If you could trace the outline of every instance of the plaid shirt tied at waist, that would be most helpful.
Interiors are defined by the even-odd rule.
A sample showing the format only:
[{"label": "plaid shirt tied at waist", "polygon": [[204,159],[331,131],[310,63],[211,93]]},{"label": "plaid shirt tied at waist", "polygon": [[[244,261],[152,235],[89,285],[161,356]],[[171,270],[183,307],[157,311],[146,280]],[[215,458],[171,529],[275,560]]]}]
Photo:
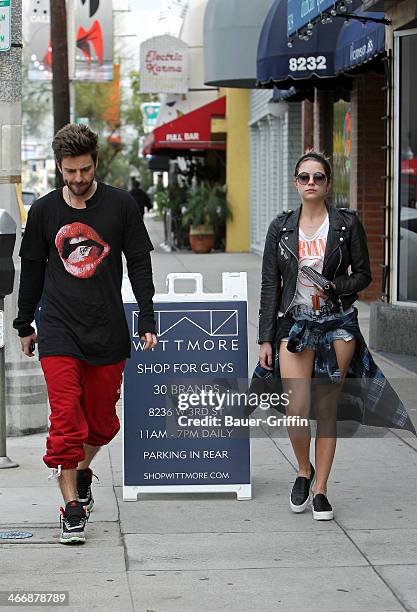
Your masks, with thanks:
[{"label": "plaid shirt tied at waist", "polygon": [[294,353],[303,351],[312,333],[318,337],[314,365],[313,378],[326,378],[333,384],[340,382],[340,372],[333,343],[332,332],[338,329],[344,329],[356,338],[356,347],[339,395],[337,416],[337,420],[354,420],[364,425],[405,429],[417,435],[416,431],[402,402],[374,360],[360,331],[357,316],[358,311],[355,307],[352,312],[336,319],[319,323],[313,320],[295,320],[288,314],[280,319],[274,343],[274,370],[265,370],[258,362],[253,375],[251,387],[258,392],[263,386],[264,392],[269,387],[280,388],[279,349],[281,339],[289,337],[287,349]]}]

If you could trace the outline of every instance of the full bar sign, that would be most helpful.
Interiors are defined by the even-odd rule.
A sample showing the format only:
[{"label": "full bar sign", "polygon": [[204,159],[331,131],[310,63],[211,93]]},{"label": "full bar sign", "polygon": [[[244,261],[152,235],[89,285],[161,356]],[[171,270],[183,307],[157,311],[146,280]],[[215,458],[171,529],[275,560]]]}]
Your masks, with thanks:
[{"label": "full bar sign", "polygon": [[287,32],[288,36],[291,36],[300,29],[307,25],[310,21],[316,19],[323,12],[333,7],[337,2],[337,0],[287,0],[288,5],[287,16]]},{"label": "full bar sign", "polygon": [[2,52],[9,51],[11,47],[11,13],[10,0],[0,0],[0,51]]}]

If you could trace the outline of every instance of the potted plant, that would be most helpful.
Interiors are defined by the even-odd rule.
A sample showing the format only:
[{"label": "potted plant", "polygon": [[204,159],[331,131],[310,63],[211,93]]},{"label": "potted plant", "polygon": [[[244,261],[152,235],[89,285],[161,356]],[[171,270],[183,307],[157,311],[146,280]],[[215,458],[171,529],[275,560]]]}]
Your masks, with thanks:
[{"label": "potted plant", "polygon": [[160,217],[163,218],[165,210],[169,205],[169,197],[168,190],[164,187],[162,185],[158,184],[154,190],[153,199],[156,204],[157,211]]},{"label": "potted plant", "polygon": [[218,184],[204,183],[189,189],[186,208],[182,221],[184,225],[190,224],[189,234],[190,244],[193,251],[197,253],[209,253],[215,244],[215,228],[225,223],[226,220],[232,218],[232,214],[226,196],[225,187]]}]

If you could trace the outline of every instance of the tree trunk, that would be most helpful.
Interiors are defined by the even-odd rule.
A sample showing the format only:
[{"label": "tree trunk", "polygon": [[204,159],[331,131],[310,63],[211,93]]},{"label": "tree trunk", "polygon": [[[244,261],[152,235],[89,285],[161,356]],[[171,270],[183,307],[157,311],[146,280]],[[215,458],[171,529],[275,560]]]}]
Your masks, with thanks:
[{"label": "tree trunk", "polygon": [[[70,122],[70,101],[68,67],[67,21],[65,0],[50,0],[51,30],[52,62],[53,83],[54,133]],[[56,171],[56,187],[62,185],[62,178],[57,168]]]}]

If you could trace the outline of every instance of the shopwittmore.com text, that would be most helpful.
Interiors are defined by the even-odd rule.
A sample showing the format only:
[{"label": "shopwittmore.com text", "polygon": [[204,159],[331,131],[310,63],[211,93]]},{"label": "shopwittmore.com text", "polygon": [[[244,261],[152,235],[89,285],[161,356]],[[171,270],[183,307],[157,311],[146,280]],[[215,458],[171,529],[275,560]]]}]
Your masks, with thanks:
[{"label": "shopwittmore.com text", "polygon": [[237,417],[230,415],[223,415],[222,417],[214,416],[207,416],[199,418],[182,415],[178,417],[177,423],[181,427],[259,427],[263,425],[274,427],[294,426],[295,427],[308,426],[310,420],[297,416],[288,416],[278,417],[275,415],[270,415],[266,418],[256,417]]}]

